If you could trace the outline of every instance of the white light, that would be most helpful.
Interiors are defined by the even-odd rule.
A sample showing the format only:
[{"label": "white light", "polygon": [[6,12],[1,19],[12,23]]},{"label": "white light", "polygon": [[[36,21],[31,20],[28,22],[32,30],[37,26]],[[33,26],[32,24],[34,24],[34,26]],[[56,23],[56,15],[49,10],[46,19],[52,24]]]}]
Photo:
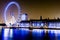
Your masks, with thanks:
[{"label": "white light", "polygon": [[54,33],[55,30],[50,30],[52,34],[53,33]]},{"label": "white light", "polygon": [[42,26],[45,24],[41,23],[41,27]]},{"label": "white light", "polygon": [[20,23],[20,27],[25,27],[24,24],[25,23]]},{"label": "white light", "polygon": [[21,20],[27,20],[27,16],[24,14],[21,15]]},{"label": "white light", "polygon": [[[20,27],[29,27],[29,23],[20,23]],[[30,29],[22,28],[20,29],[23,30],[28,31]]]},{"label": "white light", "polygon": [[9,34],[12,39],[13,36],[13,29],[10,29],[10,34]]},{"label": "white light", "polygon": [[56,35],[60,34],[60,30],[54,30],[54,31]]},{"label": "white light", "polygon": [[14,16],[12,16],[10,23],[13,24],[17,23],[16,22],[16,21]]},{"label": "white light", "polygon": [[4,29],[4,37],[8,37],[9,33],[9,29]]},{"label": "white light", "polygon": [[55,26],[55,24],[53,23],[49,23],[49,28],[54,28]]},{"label": "white light", "polygon": [[40,33],[44,32],[42,31],[44,30],[37,29],[33,29],[33,32]]},{"label": "white light", "polygon": [[38,22],[37,24],[38,28],[40,25]]},{"label": "white light", "polygon": [[22,30],[29,31],[29,29],[23,28],[20,29]]},{"label": "white light", "polygon": [[29,23],[20,23],[20,27],[29,27]]},{"label": "white light", "polygon": [[[13,1],[14,2],[10,2],[6,7],[4,11],[4,23],[5,21],[6,25],[8,25],[7,22],[8,22],[7,17],[7,11],[9,7],[13,4],[17,6],[18,10],[18,16],[21,16],[19,15],[21,10],[20,11],[20,7],[18,3]],[[16,19],[16,21],[17,21],[17,20]]]},{"label": "white light", "polygon": [[35,26],[34,23],[31,25]]}]

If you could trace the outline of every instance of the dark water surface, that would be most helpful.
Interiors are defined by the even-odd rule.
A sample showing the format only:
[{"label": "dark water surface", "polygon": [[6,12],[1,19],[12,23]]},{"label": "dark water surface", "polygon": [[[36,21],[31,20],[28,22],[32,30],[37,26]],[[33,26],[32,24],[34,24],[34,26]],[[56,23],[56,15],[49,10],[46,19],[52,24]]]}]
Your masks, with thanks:
[{"label": "dark water surface", "polygon": [[[0,37],[1,40],[60,40],[60,35],[57,35],[57,38],[54,32],[52,34],[50,30],[48,33],[43,32],[45,31],[44,30],[40,30],[36,29],[32,31],[30,31],[27,29],[22,30],[24,29],[14,29],[10,30],[12,29],[8,30],[10,31],[6,30],[7,31],[4,37],[4,32],[5,34],[4,30],[6,29],[2,29]],[[11,34],[11,35],[10,36],[10,34]],[[9,36],[6,36],[7,35]]]}]

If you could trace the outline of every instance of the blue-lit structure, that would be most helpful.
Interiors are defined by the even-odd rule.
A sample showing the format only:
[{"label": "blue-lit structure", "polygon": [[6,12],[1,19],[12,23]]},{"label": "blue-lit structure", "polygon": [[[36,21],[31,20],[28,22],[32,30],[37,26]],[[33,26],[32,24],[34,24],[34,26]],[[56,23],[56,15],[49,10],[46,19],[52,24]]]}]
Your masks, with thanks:
[{"label": "blue-lit structure", "polygon": [[[7,26],[8,24],[7,28],[9,25],[7,18],[7,11],[12,4],[13,6],[13,4],[17,6],[18,10],[18,17],[21,15],[19,15],[21,10],[19,9],[21,9],[18,3],[13,1],[13,2],[8,3],[8,4],[5,9],[4,12],[4,21]],[[3,34],[2,38],[3,36],[3,40],[8,40],[9,36],[11,39],[13,36],[13,29],[3,29]],[[17,19],[16,22],[14,24],[18,23],[17,22]],[[10,25],[10,26],[11,27],[13,24]]]},{"label": "blue-lit structure", "polygon": [[[20,15],[19,16],[21,9],[18,3],[13,1],[14,2],[10,2],[6,7],[4,11],[4,21],[6,24],[7,26],[7,11],[10,6],[14,4],[15,5],[17,6],[18,10],[18,18]],[[16,21],[17,21],[17,20],[16,19]]]},{"label": "blue-lit structure", "polygon": [[[56,30],[54,29],[55,30],[48,29],[47,30],[42,28],[46,28],[60,28],[60,19],[42,19],[42,15],[40,18],[40,19],[37,20],[35,19],[28,20],[28,15],[25,13],[21,14],[20,10],[21,12],[20,8],[21,9],[18,3],[13,1],[14,2],[10,2],[6,7],[4,11],[4,18],[5,24],[9,26],[6,26],[6,27],[10,26],[8,27],[12,27],[12,29],[8,28],[2,28],[2,40],[45,40],[45,37],[47,33],[48,36],[46,37],[49,37],[50,40],[56,40],[54,39],[60,40],[60,30]],[[9,23],[7,24],[7,19],[6,15],[7,17],[7,11],[10,6],[13,5],[13,4],[17,6],[18,10],[18,19],[15,20],[17,21],[13,24],[12,24]],[[23,28],[19,28],[13,29],[13,27],[22,27]],[[35,29],[33,28],[36,27],[38,28],[37,29]],[[38,29],[39,28],[41,28],[43,29]],[[10,25],[8,25],[8,24],[10,24]],[[17,25],[18,26],[16,26],[16,25]],[[24,28],[25,27],[27,28]],[[30,29],[30,27],[31,27],[31,28]],[[46,31],[46,32],[45,33],[45,31]],[[55,38],[55,36],[56,36],[56,37]],[[47,40],[48,38],[46,39]]]}]

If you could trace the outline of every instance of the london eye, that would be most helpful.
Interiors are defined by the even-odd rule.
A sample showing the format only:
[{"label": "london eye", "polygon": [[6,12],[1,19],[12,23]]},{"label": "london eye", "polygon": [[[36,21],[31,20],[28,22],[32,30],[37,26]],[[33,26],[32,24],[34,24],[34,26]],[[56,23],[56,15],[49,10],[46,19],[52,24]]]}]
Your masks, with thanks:
[{"label": "london eye", "polygon": [[[18,17],[20,16],[19,14],[22,13],[20,12],[21,11],[21,9],[19,5],[17,2],[10,2],[10,3],[8,3],[8,5],[5,7],[5,10],[4,10],[4,21],[7,26],[7,27],[12,27],[13,24],[15,24],[15,26],[18,20]],[[17,20],[13,12],[12,13],[10,13],[10,16],[8,15],[8,13],[7,14],[8,11],[10,6],[15,5],[17,8],[18,10]],[[12,34],[13,34],[13,29],[9,29],[9,28],[8,29],[4,29],[4,32],[3,32],[3,40],[7,40],[7,38],[4,37],[8,37],[8,35],[10,34],[10,37],[12,37]],[[8,17],[11,17],[8,19]],[[9,20],[9,19],[11,19]]]}]

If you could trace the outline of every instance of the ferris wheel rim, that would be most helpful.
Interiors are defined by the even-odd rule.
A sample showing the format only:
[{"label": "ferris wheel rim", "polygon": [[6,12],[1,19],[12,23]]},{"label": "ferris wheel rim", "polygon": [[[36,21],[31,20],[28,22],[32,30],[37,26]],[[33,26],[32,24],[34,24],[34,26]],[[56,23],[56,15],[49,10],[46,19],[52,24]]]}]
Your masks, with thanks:
[{"label": "ferris wheel rim", "polygon": [[[4,21],[7,26],[7,11],[9,7],[13,4],[17,6],[18,12],[18,17],[21,15],[19,15],[21,11],[20,9],[21,9],[18,3],[13,1],[9,3],[8,4],[5,9],[4,12]],[[16,19],[16,21],[17,21],[17,20]]]}]

